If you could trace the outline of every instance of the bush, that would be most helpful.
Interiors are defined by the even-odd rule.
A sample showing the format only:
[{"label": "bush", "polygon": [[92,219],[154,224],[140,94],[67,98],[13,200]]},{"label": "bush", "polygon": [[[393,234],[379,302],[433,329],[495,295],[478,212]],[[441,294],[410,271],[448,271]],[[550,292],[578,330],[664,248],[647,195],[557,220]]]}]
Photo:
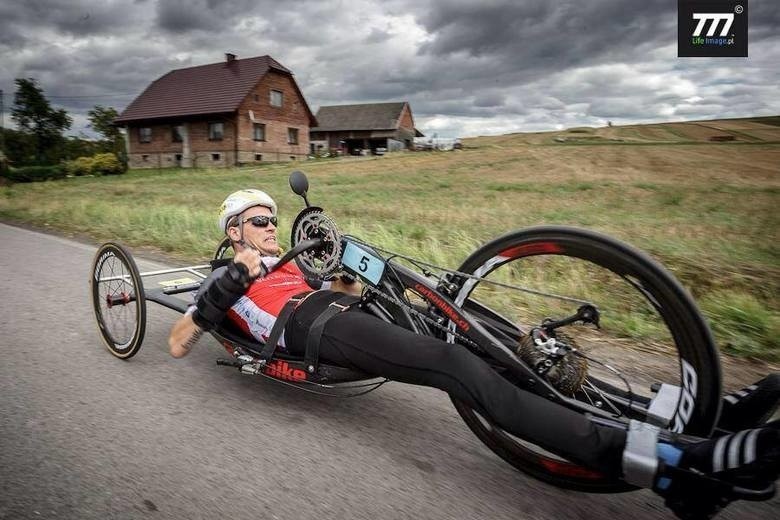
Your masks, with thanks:
[{"label": "bush", "polygon": [[3,172],[3,176],[12,181],[17,182],[28,182],[41,181],[49,179],[60,179],[66,177],[66,172],[64,167],[60,165],[52,166],[30,166],[18,168],[10,168],[7,172]]},{"label": "bush", "polygon": [[126,171],[125,165],[112,153],[95,154],[91,157],[80,157],[66,164],[67,173],[74,176],[93,175],[112,175],[121,174]]},{"label": "bush", "polygon": [[111,153],[104,153],[102,154],[97,154],[92,157],[92,166],[93,174],[108,175],[116,175],[124,173],[125,169],[115,154]]},{"label": "bush", "polygon": [[90,157],[80,157],[76,159],[67,162],[65,167],[68,175],[78,176],[89,175],[93,175],[93,159]]}]

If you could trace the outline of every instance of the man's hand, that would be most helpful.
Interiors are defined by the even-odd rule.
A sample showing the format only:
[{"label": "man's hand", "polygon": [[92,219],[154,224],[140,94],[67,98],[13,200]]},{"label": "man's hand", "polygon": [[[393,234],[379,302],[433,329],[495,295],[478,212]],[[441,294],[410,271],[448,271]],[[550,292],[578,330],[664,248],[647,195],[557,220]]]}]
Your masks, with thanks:
[{"label": "man's hand", "polygon": [[250,248],[246,248],[236,254],[233,260],[235,264],[243,264],[248,269],[249,277],[254,280],[256,278],[266,273],[266,269],[261,260],[262,257],[260,253]]},{"label": "man's hand", "polygon": [[362,292],[362,284],[353,277],[348,278],[343,275],[332,280],[330,290],[356,296],[361,296]]}]

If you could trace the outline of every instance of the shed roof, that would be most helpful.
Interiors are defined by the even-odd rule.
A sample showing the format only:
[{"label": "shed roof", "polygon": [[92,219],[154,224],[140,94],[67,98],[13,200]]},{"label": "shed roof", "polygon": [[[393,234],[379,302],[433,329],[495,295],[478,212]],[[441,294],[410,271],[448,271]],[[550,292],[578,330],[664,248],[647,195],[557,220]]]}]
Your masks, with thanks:
[{"label": "shed roof", "polygon": [[403,108],[407,106],[407,102],[391,102],[387,103],[362,104],[331,106],[324,106],[319,109],[316,116],[318,126],[310,131],[337,131],[360,130],[389,130],[398,128]]},{"label": "shed roof", "polygon": [[[120,124],[142,120],[234,112],[250,91],[268,71],[272,70],[292,76],[291,72],[270,56],[266,55],[257,57],[227,61],[199,66],[173,70],[154,81],[130,104],[114,122]],[[304,98],[304,105],[313,123],[313,116]],[[293,84],[298,88],[293,78]]]}]

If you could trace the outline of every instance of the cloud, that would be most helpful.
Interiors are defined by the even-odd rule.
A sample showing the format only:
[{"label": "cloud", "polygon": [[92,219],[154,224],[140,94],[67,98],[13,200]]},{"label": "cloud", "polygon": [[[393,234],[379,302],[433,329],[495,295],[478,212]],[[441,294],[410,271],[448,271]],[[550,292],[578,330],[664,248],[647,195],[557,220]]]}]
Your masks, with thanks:
[{"label": "cloud", "polygon": [[291,69],[313,110],[322,105],[409,100],[418,125],[424,132],[460,136],[597,124],[707,118],[780,113],[780,12],[769,1],[750,4],[750,58],[676,58],[677,9],[669,0],[482,0],[434,0],[426,3],[415,0],[300,0],[290,3],[267,0],[113,0],[97,3],[87,0],[30,0],[0,5],[0,88],[6,91],[6,106],[11,105],[14,77],[36,77],[52,101],[74,114],[74,134],[84,130],[84,115],[95,103],[122,109],[152,81],[172,69],[221,61],[225,51],[245,57],[269,54]]}]

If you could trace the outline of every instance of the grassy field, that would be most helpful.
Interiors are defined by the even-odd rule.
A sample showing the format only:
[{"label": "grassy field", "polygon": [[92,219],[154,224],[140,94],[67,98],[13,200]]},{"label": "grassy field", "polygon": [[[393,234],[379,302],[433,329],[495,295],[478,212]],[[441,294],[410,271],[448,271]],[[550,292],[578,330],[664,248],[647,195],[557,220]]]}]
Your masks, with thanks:
[{"label": "grassy field", "polygon": [[[150,246],[182,260],[198,261],[210,257],[221,235],[215,223],[217,207],[228,193],[244,187],[258,187],[270,192],[281,206],[280,236],[288,237],[292,219],[303,203],[287,186],[287,174],[296,167],[306,171],[311,183],[310,202],[326,208],[344,230],[390,249],[454,268],[481,243],[511,230],[536,224],[568,224],[602,231],[640,247],[668,266],[694,295],[711,320],[719,343],[727,352],[780,362],[780,252],[778,232],[780,228],[780,128],[774,118],[602,128],[466,139],[462,151],[434,153],[397,153],[383,157],[312,161],[221,170],[169,169],[131,172],[119,177],[84,178],[0,187],[0,218],[88,236],[95,241],[119,240],[133,246]],[[736,141],[721,143],[708,142],[711,136],[733,135]]]}]

